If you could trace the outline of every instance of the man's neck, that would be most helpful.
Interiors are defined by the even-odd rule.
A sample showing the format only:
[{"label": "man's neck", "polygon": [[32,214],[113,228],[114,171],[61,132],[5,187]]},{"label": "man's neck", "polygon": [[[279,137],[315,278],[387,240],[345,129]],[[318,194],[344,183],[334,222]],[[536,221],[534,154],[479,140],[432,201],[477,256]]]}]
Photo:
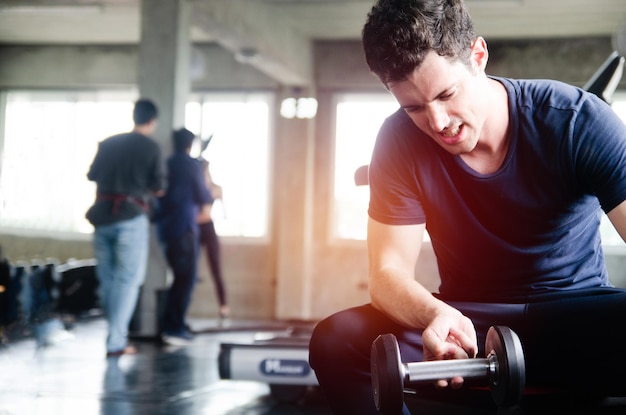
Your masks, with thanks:
[{"label": "man's neck", "polygon": [[152,128],[151,123],[146,123],[148,124],[136,125],[134,127],[132,131],[146,136],[150,136],[152,133]]},{"label": "man's neck", "polygon": [[470,153],[461,155],[461,157],[468,166],[482,174],[488,174],[496,172],[501,166],[505,159],[509,148],[509,125],[510,121],[508,100],[508,96],[505,87],[499,82],[494,80],[490,80],[491,92],[490,108],[492,108],[492,112],[483,129],[483,137],[478,143],[475,149]]}]

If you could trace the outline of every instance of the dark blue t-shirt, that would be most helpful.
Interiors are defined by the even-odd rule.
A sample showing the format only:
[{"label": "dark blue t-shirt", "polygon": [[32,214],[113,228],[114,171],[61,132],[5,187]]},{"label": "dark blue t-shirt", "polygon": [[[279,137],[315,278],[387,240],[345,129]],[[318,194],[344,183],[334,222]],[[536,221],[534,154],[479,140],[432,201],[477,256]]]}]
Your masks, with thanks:
[{"label": "dark blue t-shirt", "polygon": [[165,240],[175,240],[190,232],[198,234],[197,216],[202,205],[213,203],[213,198],[205,183],[203,170],[199,161],[182,152],[176,152],[167,159],[167,186],[165,195],[159,199],[159,210],[157,220],[160,237]]},{"label": "dark blue t-shirt", "polygon": [[370,166],[370,198],[369,215],[379,222],[395,225],[426,223],[437,259],[441,280],[440,295],[447,300],[501,302],[526,302],[562,293],[567,290],[610,286],[604,261],[599,232],[601,208],[608,212],[626,199],[626,127],[608,105],[593,95],[560,82],[539,80],[526,81],[495,78],[506,87],[510,109],[509,151],[501,167],[494,174],[479,174],[465,164],[460,157],[447,152],[417,128],[402,109],[385,120],[379,133]]}]

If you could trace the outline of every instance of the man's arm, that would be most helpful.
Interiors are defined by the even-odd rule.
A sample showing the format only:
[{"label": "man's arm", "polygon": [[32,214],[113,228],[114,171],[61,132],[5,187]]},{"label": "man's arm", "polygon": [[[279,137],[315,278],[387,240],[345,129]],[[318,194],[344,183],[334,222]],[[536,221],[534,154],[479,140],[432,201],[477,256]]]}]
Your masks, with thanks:
[{"label": "man's arm", "polygon": [[[368,225],[369,287],[372,305],[403,326],[424,329],[422,338],[425,346],[425,357],[429,359],[463,358],[476,356],[477,342],[473,323],[458,311],[435,297],[415,279],[415,267],[421,248],[425,228],[425,224],[396,226],[382,224],[370,218]],[[461,382],[453,381],[457,386]]]},{"label": "man's arm", "polygon": [[101,153],[100,152],[101,144],[98,144],[98,149],[94,158],[87,173],[87,176],[88,180],[92,181],[96,181],[97,179],[98,172],[99,168],[99,162]]},{"label": "man's arm", "polygon": [[372,305],[399,323],[408,327],[425,328],[431,319],[427,317],[427,310],[435,300],[425,288],[415,280],[415,266],[421,249],[425,226],[421,225],[392,226],[383,224],[370,218],[368,224],[369,285]]},{"label": "man's arm", "polygon": [[626,201],[624,201],[609,212],[607,215],[613,225],[623,240],[626,242]]}]

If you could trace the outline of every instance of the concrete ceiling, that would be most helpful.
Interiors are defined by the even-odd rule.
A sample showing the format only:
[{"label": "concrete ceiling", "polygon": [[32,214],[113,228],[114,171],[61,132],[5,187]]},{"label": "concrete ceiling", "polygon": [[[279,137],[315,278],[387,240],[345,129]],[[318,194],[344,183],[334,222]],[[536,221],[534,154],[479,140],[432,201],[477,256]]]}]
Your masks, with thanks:
[{"label": "concrete ceiling", "polygon": [[[312,42],[318,40],[359,40],[360,31],[373,0],[189,0],[193,2],[194,20],[191,35],[194,42],[215,42],[237,55],[243,52],[255,51],[255,57],[248,62],[284,84],[309,84],[311,79]],[[140,0],[0,0],[0,44],[130,44],[139,42],[140,26]],[[626,26],[626,0],[466,0],[479,33],[488,39],[514,39],[601,36],[613,36]]]}]

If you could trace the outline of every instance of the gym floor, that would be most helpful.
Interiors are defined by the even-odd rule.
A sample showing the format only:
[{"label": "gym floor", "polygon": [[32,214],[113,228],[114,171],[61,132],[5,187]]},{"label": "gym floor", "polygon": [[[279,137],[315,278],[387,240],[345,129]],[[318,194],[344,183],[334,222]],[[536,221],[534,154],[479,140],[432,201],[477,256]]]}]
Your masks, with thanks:
[{"label": "gym floor", "polygon": [[[63,331],[45,346],[37,342],[33,336],[10,342],[0,348],[0,415],[96,415],[171,415],[227,415],[285,414],[327,415],[330,411],[318,389],[311,386],[297,402],[279,402],[272,397],[268,385],[258,382],[220,379],[217,364],[220,343],[252,341],[255,332],[255,322],[233,321],[221,328],[217,320],[192,321],[192,326],[201,332],[189,346],[175,348],[146,340],[134,342],[140,351],[137,355],[106,359],[104,345],[106,326],[103,320],[97,318],[77,323],[69,333]],[[620,398],[587,404],[574,403],[569,399],[533,402],[505,413],[524,414],[626,414],[626,400]],[[490,403],[488,395],[471,398],[471,405],[464,400],[467,396],[457,394],[456,404],[450,404],[450,398],[457,392],[451,390],[452,394],[436,399],[406,397],[413,413],[446,414],[503,414]]]}]

